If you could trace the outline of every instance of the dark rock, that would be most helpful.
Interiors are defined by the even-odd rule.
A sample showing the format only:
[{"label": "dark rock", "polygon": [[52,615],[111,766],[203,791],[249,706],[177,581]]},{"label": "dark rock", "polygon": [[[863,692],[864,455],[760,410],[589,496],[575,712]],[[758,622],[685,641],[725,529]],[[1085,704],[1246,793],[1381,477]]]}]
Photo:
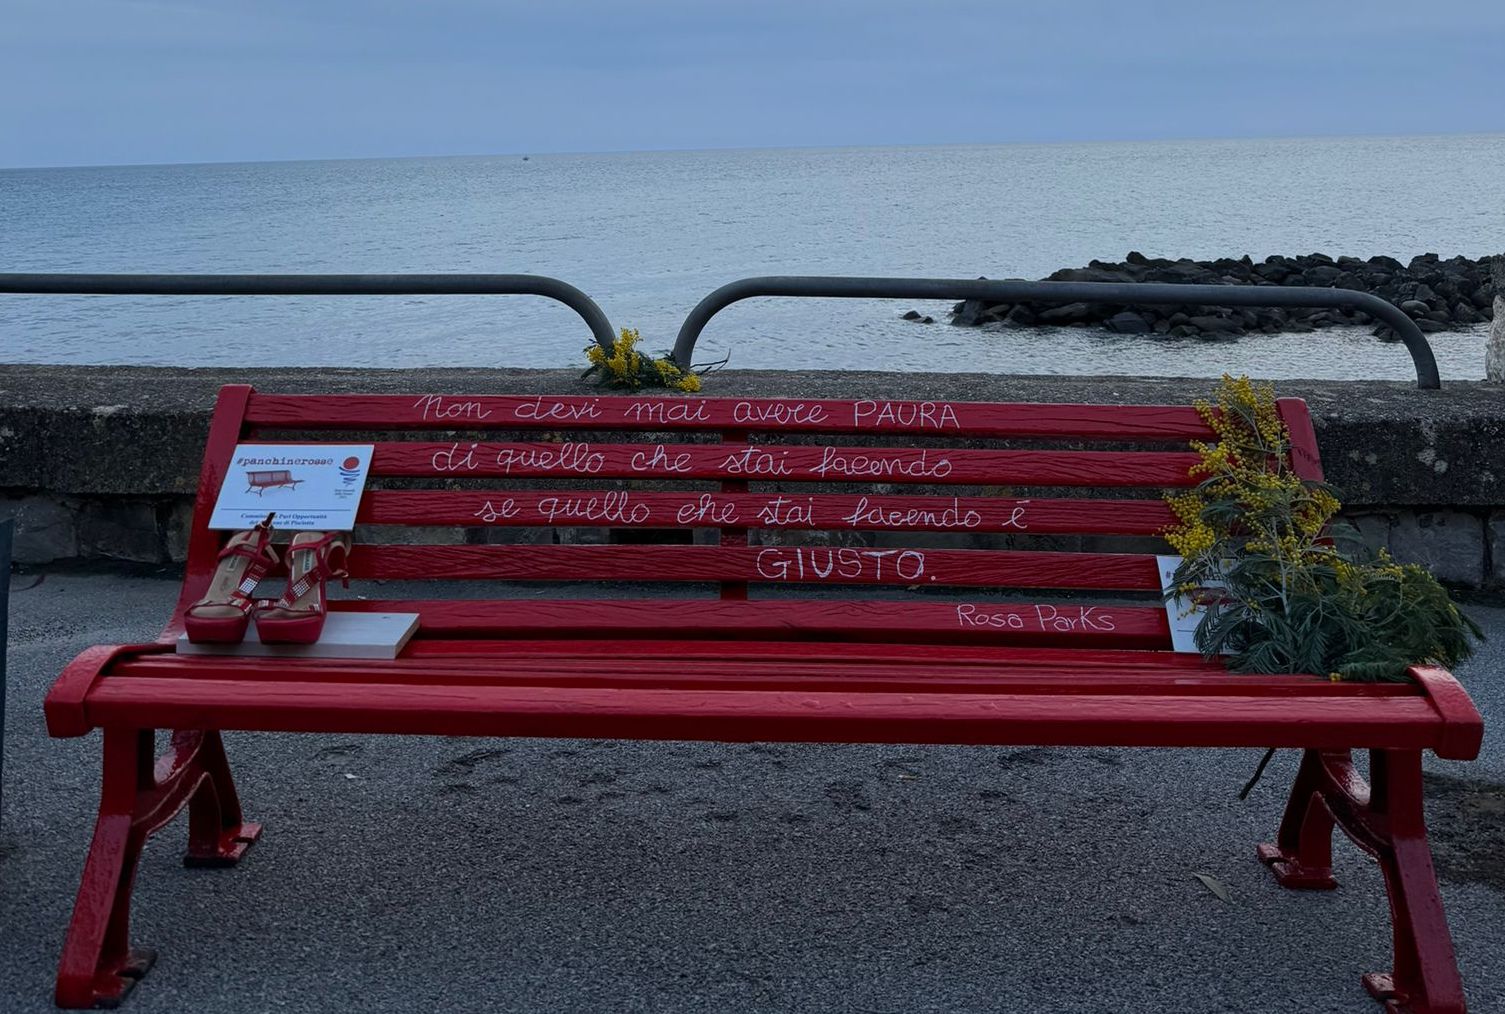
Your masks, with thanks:
[{"label": "dark rock", "polygon": [[1038,319],[1034,311],[1024,304],[1019,304],[1014,307],[1004,319],[1005,323],[1018,326],[1030,326],[1037,323]]},{"label": "dark rock", "polygon": [[1086,303],[1077,302],[1049,308],[1040,312],[1037,319],[1042,323],[1051,324],[1083,323],[1093,319],[1096,314],[1094,306]]},{"label": "dark rock", "polygon": [[1479,317],[1470,303],[1460,300],[1453,308],[1453,318],[1460,323],[1469,324],[1479,322]]},{"label": "dark rock", "polygon": [[1237,320],[1215,316],[1196,316],[1189,319],[1190,325],[1204,332],[1242,331],[1242,324]]},{"label": "dark rock", "polygon": [[1427,313],[1431,309],[1429,305],[1423,301],[1416,299],[1408,299],[1400,302],[1400,308],[1414,317]]},{"label": "dark rock", "polygon": [[923,324],[931,324],[935,323],[935,319],[927,314],[926,316],[921,317],[919,322]]},{"label": "dark rock", "polygon": [[1437,293],[1427,284],[1424,282],[1418,284],[1413,294],[1414,299],[1427,301],[1429,302],[1437,298]]},{"label": "dark rock", "polygon": [[1114,315],[1105,322],[1108,329],[1117,333],[1128,334],[1143,334],[1151,331],[1152,325],[1142,315],[1129,311],[1125,311]]},{"label": "dark rock", "polygon": [[1149,260],[1141,253],[1137,251],[1130,251],[1125,258],[1126,263],[1141,266],[1145,266],[1149,264]]},{"label": "dark rock", "polygon": [[1335,266],[1319,264],[1304,270],[1303,275],[1306,284],[1317,286],[1331,286],[1345,273]]},{"label": "dark rock", "polygon": [[970,327],[976,326],[980,322],[985,309],[983,301],[972,299],[962,303],[960,309],[955,312],[953,322],[959,326]]},{"label": "dark rock", "polygon": [[[1115,268],[1090,266],[1086,268],[1066,269],[1059,270],[1050,275],[1047,280],[1054,281],[1097,282],[1122,283],[1134,280],[1134,275],[1121,268]],[[1094,262],[1095,266],[1101,262]]]},{"label": "dark rock", "polygon": [[918,311],[912,309],[901,315],[901,319],[909,321],[915,321],[920,320],[922,316]]},{"label": "dark rock", "polygon": [[1417,319],[1416,323],[1420,330],[1427,333],[1433,333],[1448,330],[1447,325],[1427,318]]}]

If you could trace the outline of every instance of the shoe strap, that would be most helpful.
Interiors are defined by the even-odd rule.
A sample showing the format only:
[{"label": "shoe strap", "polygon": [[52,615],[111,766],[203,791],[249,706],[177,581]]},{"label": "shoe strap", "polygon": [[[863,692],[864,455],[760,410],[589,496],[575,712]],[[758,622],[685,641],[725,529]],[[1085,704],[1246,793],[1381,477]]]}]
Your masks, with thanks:
[{"label": "shoe strap", "polygon": [[348,569],[343,566],[336,568],[331,564],[332,548],[338,546],[343,554],[348,556],[348,547],[340,540],[344,533],[332,532],[313,542],[289,547],[289,566],[295,553],[310,552],[314,554],[314,565],[290,584],[276,604],[276,608],[292,608],[295,603],[317,585],[322,585],[330,578],[348,578]]}]

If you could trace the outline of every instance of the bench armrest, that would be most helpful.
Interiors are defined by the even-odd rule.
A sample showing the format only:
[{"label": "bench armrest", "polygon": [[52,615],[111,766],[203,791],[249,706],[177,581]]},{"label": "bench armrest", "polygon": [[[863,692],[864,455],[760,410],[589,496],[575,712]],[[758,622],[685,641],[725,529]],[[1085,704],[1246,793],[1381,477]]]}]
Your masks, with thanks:
[{"label": "bench armrest", "polygon": [[171,646],[159,643],[126,645],[103,645],[87,648],[66,666],[44,699],[44,713],[49,734],[54,737],[75,737],[87,734],[93,727],[86,717],[84,703],[89,692],[105,670],[122,656],[170,650]]},{"label": "bench armrest", "polygon": [[1483,720],[1466,691],[1447,669],[1429,666],[1412,666],[1408,672],[1424,689],[1430,702],[1443,722],[1443,729],[1435,752],[1439,757],[1456,760],[1473,760],[1479,755],[1483,733]]}]

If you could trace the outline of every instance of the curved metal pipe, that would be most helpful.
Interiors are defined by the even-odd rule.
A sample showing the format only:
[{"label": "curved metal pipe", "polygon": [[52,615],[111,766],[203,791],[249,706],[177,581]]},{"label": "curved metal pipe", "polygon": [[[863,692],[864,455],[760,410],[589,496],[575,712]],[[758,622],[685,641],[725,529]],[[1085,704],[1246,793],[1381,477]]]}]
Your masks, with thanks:
[{"label": "curved metal pipe", "polygon": [[518,274],[142,274],[0,273],[0,293],[27,294],[201,295],[283,296],[292,295],[537,295],[553,299],[573,309],[589,327],[597,343],[610,352],[616,335],[602,309],[580,289],[553,277]]},{"label": "curved metal pipe", "polygon": [[740,279],[714,290],[697,304],[682,324],[673,351],[673,359],[682,369],[689,366],[697,340],[709,320],[719,311],[743,299],[766,296],[856,298],[951,299],[986,299],[998,302],[1033,300],[1056,303],[1171,304],[1218,306],[1319,307],[1361,310],[1393,327],[1411,354],[1420,389],[1441,389],[1435,358],[1425,336],[1413,320],[1397,306],[1369,293],[1339,288],[1138,283],[808,276],[765,276]]}]

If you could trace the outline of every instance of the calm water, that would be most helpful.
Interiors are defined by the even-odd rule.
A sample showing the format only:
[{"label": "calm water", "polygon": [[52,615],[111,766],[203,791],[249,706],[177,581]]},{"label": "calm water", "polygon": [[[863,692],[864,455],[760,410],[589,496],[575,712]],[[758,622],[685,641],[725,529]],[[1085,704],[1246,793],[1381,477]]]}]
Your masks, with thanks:
[{"label": "calm water", "polygon": [[[1150,256],[1204,257],[1301,253],[1478,256],[1505,248],[1505,136],[553,155],[0,171],[0,270],[210,272],[531,272],[561,277],[594,296],[615,324],[638,327],[652,349],[668,348],[689,307],[717,285],[742,276],[777,273],[1032,277],[1136,249]],[[569,310],[534,297],[70,298],[0,296],[0,360],[74,363],[416,366],[579,365],[588,332]],[[1405,351],[1351,330],[1216,343],[1110,335],[1094,331],[977,331],[947,326],[943,304],[758,299],[722,312],[703,336],[697,360],[730,355],[734,368],[833,367],[1046,373],[1215,374],[1225,369],[1267,376],[1409,376]],[[1484,327],[1432,337],[1446,377],[1482,377]],[[925,327],[896,319],[912,305],[943,322]]]}]

